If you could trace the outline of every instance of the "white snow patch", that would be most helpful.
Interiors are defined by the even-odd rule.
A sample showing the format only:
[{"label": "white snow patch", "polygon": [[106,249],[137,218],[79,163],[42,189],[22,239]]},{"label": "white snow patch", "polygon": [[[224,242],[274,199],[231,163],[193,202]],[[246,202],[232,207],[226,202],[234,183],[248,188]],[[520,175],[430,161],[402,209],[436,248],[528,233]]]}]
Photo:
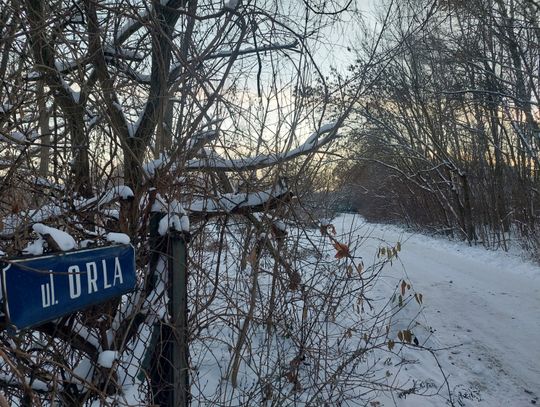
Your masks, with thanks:
[{"label": "white snow patch", "polygon": [[[31,384],[31,388],[38,391],[42,391],[44,392],[49,390],[49,385],[45,382],[41,380],[37,379],[34,379]],[[28,379],[27,377],[27,382],[31,382]]]},{"label": "white snow patch", "polygon": [[188,216],[184,214],[180,219],[180,226],[181,230],[185,232],[189,232],[190,226],[190,224]]},{"label": "white snow patch", "polygon": [[54,183],[45,178],[40,177],[36,177],[34,183],[35,181],[35,185],[40,186],[46,187],[54,189],[61,191],[65,189],[64,185]]},{"label": "white snow patch", "polygon": [[79,65],[78,61],[74,60],[62,61],[57,60],[56,62],[55,60],[55,66],[58,71],[62,72],[74,69],[76,67]]},{"label": "white snow patch", "polygon": [[21,132],[17,131],[12,131],[9,135],[5,136],[4,135],[0,135],[0,139],[4,141],[10,142],[14,142],[20,144],[24,144],[28,142],[28,137],[27,139],[26,135]]},{"label": "white snow patch", "polygon": [[276,185],[275,187],[267,190],[250,193],[230,193],[219,196],[217,200],[206,198],[193,201],[188,208],[189,211],[194,212],[231,212],[246,207],[251,207],[263,205],[271,200],[284,195],[288,190],[286,186],[280,185]]},{"label": "white snow patch", "polygon": [[143,169],[148,176],[154,176],[156,171],[164,166],[167,162],[167,157],[166,155],[162,153],[159,158],[156,159],[151,161],[143,165]]},{"label": "white snow patch", "polygon": [[80,391],[84,389],[84,382],[90,382],[94,371],[94,367],[90,359],[84,356],[73,371],[73,375],[72,382],[76,383],[77,387]]},{"label": "white snow patch", "polygon": [[38,71],[32,71],[27,75],[27,79],[30,80],[35,80],[41,78],[42,74]]},{"label": "white snow patch", "polygon": [[130,239],[128,235],[123,233],[119,233],[111,232],[106,235],[106,239],[108,242],[120,244],[128,244],[130,243]]},{"label": "white snow patch", "polygon": [[169,229],[175,230],[179,232],[189,232],[189,219],[186,212],[180,203],[175,199],[168,203],[157,193],[156,200],[152,206],[152,212],[168,212],[160,221],[158,230],[161,236],[165,236],[165,235]]},{"label": "white snow patch", "polygon": [[283,221],[279,220],[275,220],[274,219],[273,224],[279,231],[285,232],[287,231],[287,227],[285,223]]},{"label": "white snow patch", "polygon": [[146,110],[146,103],[145,105],[140,113],[138,113],[138,117],[136,121],[135,122],[131,122],[127,120],[126,119],[126,124],[128,129],[128,133],[130,137],[134,137],[137,132],[139,127],[141,123]]},{"label": "white snow patch", "polygon": [[[387,242],[391,246],[401,241],[401,250],[396,261],[383,273],[382,280],[388,286],[398,284],[404,273],[416,291],[423,294],[424,301],[416,320],[418,324],[412,327],[422,343],[427,340],[428,345],[444,350],[436,352],[438,360],[448,378],[455,405],[476,407],[502,405],[522,406],[534,404],[540,395],[540,370],[537,362],[540,358],[537,342],[540,332],[538,317],[540,313],[540,267],[522,259],[523,255],[487,250],[482,247],[471,247],[464,243],[410,232],[397,226],[364,223],[360,216],[341,215],[333,221],[338,233],[353,233],[359,239],[365,239],[363,245],[354,254],[365,259],[372,258],[374,250]],[[417,383],[443,383],[437,363],[429,353],[410,350],[403,355],[409,361],[401,376]],[[440,406],[446,403],[438,397],[426,398],[411,394],[398,402],[399,407],[420,406]],[[383,405],[395,405],[389,394],[376,399]],[[360,234],[355,225],[365,224]],[[404,328],[397,324],[392,330]]]},{"label": "white snow patch", "polygon": [[94,241],[89,239],[82,240],[79,244],[81,248],[86,248],[90,246],[95,243]]},{"label": "white snow patch", "polygon": [[[31,380],[30,377],[25,377],[24,380],[25,384],[35,390],[42,391],[48,391],[49,387],[46,383],[41,380],[37,379]],[[20,386],[21,382],[20,378],[14,374],[10,374],[0,373],[0,380],[4,383],[13,385]]]},{"label": "white snow patch", "polygon": [[120,211],[116,209],[102,209],[100,212],[106,216],[118,220],[120,216]]},{"label": "white snow patch", "polygon": [[127,186],[121,185],[112,188],[106,192],[103,196],[99,201],[98,206],[110,203],[115,199],[120,198],[124,200],[134,197],[134,192]]},{"label": "white snow patch", "polygon": [[[79,103],[80,97],[80,90],[76,90],[71,87],[66,81],[62,79],[62,85],[65,90],[72,96],[73,100],[77,103]],[[79,86],[77,85],[75,84],[75,86]]]},{"label": "white snow patch", "polygon": [[23,249],[23,254],[26,255],[31,255],[38,256],[43,254],[45,241],[40,236],[40,238],[36,240],[33,242],[29,243],[25,249]]},{"label": "white snow patch", "polygon": [[320,135],[329,132],[333,130],[337,123],[333,122],[324,125],[319,128],[320,129],[309,136],[305,143],[306,144],[311,144],[309,145],[316,143]]},{"label": "white snow patch", "polygon": [[123,395],[123,401],[118,405],[125,406],[140,406],[144,402],[144,398],[141,394],[137,385],[130,385],[128,386],[124,386],[123,389],[124,394]]},{"label": "white snow patch", "polygon": [[161,236],[167,235],[166,234],[169,229],[181,232],[189,232],[189,221],[188,217],[184,214],[180,216],[176,214],[166,214],[160,221],[158,231]]},{"label": "white snow patch", "polygon": [[130,137],[134,137],[140,125],[143,115],[142,113],[138,118],[136,122],[131,122],[127,121],[127,123],[128,133]]},{"label": "white snow patch", "polygon": [[72,236],[65,232],[58,229],[47,226],[40,223],[33,224],[33,230],[37,233],[42,236],[47,234],[51,236],[51,237],[62,251],[67,251],[72,250],[77,248],[77,244],[75,240]]},{"label": "white snow patch", "polygon": [[208,130],[196,134],[189,139],[186,145],[186,149],[191,150],[199,145],[201,146],[217,138],[218,134],[219,134],[217,130]]},{"label": "white snow patch", "polygon": [[331,224],[331,220],[329,219],[323,218],[319,220],[321,228],[322,227],[324,227],[332,225]]},{"label": "white snow patch", "polygon": [[98,364],[103,367],[107,368],[111,368],[113,364],[119,357],[119,352],[110,350],[106,350],[102,352],[101,352],[98,357]]},{"label": "white snow patch", "polygon": [[186,214],[185,210],[179,202],[175,198],[169,203],[158,193],[154,202],[151,209],[152,212],[165,212],[173,214]]}]

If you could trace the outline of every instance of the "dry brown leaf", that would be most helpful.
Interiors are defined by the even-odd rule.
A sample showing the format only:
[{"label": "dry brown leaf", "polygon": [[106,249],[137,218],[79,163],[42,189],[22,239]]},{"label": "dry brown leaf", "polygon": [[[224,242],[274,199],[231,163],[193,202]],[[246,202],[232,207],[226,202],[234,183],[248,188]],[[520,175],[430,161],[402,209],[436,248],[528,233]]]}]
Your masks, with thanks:
[{"label": "dry brown leaf", "polygon": [[357,271],[359,275],[361,275],[363,271],[363,264],[361,263],[357,265]]},{"label": "dry brown leaf", "polygon": [[334,248],[336,249],[336,253],[335,258],[339,259],[347,257],[350,255],[349,248],[348,246],[342,243],[336,242],[334,244]]},{"label": "dry brown leaf", "polygon": [[406,342],[411,343],[412,341],[412,332],[410,330],[407,330],[403,331],[403,338]]}]

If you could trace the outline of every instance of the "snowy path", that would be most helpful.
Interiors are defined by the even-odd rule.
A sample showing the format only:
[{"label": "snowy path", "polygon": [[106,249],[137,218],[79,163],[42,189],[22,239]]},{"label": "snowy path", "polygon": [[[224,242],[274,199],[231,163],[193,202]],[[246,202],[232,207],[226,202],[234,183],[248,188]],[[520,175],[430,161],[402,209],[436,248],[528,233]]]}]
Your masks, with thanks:
[{"label": "snowy path", "polygon": [[[430,345],[442,347],[459,346],[440,353],[439,360],[449,378],[450,387],[454,390],[454,405],[471,406],[529,406],[540,403],[540,289],[540,268],[520,259],[517,255],[495,252],[416,234],[410,234],[397,227],[378,225],[366,225],[361,232],[370,231],[371,238],[356,252],[369,261],[381,239],[393,243],[402,241],[402,251],[399,256],[401,263],[396,263],[385,272],[386,280],[395,278],[398,282],[405,272],[416,290],[424,295],[424,310],[420,319],[436,331]],[[434,360],[420,355],[416,363],[408,369],[411,377],[423,376],[432,377],[437,371]],[[429,406],[446,405],[442,398],[420,398],[410,397],[394,400],[397,406]],[[340,230],[347,230],[353,219],[351,215],[344,215],[334,221]],[[392,399],[383,400],[384,405],[395,405]]]}]

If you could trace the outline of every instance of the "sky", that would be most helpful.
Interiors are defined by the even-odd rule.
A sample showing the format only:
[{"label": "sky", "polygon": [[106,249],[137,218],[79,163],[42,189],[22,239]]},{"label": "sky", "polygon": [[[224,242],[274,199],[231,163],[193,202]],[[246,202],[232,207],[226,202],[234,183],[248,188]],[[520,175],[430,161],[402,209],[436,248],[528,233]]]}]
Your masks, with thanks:
[{"label": "sky", "polygon": [[[326,36],[317,52],[316,59],[323,70],[329,70],[329,68],[335,68],[339,71],[345,69],[354,59],[354,53],[349,50],[358,44],[359,37],[361,37],[363,29],[359,22],[349,14],[344,16],[344,20],[340,23],[325,29],[322,34]],[[381,1],[371,0],[357,0],[353,2],[361,13],[363,22],[369,31],[377,30],[377,11],[381,5]]]}]

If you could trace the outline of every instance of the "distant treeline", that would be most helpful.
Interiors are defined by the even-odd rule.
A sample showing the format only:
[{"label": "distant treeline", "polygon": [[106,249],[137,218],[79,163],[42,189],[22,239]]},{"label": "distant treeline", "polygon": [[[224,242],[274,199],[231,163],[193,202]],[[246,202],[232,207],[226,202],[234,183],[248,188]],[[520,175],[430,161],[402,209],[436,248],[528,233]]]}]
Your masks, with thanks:
[{"label": "distant treeline", "polygon": [[[391,23],[382,40],[390,47],[399,44],[398,50],[377,73],[377,80],[369,95],[359,100],[356,112],[359,124],[347,144],[351,165],[340,168],[337,175],[341,182],[341,204],[357,210],[369,218],[379,220],[399,220],[415,226],[427,227],[491,247],[507,247],[508,237],[517,237],[530,251],[537,252],[540,247],[539,155],[540,139],[539,119],[540,44],[539,3],[528,0],[476,0],[433,3],[426,1],[409,2],[389,17]],[[407,30],[409,22],[423,20],[422,30]],[[352,72],[364,64],[360,57]]]}]

